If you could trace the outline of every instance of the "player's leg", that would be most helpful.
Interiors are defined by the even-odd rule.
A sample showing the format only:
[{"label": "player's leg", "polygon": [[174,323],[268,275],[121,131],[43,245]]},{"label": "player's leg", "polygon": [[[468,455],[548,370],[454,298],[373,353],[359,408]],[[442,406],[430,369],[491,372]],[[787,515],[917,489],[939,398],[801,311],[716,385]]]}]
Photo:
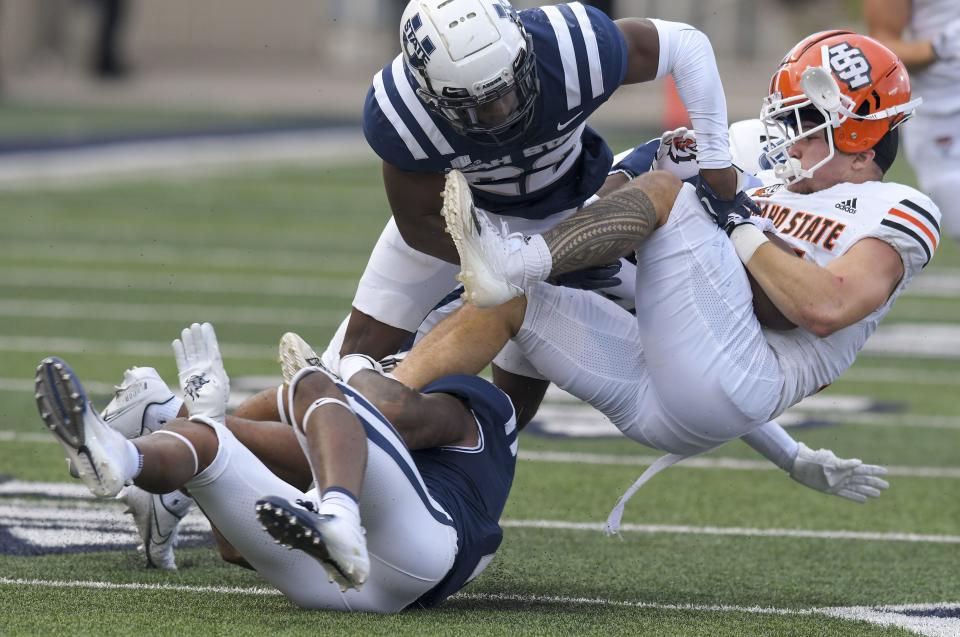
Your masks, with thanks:
[{"label": "player's leg", "polygon": [[752,294],[745,272],[725,234],[704,213],[692,186],[686,185],[680,191],[666,224],[659,228],[655,236],[638,249],[637,302],[637,323],[652,386],[665,412],[669,430],[656,432],[667,445],[671,439],[696,441],[706,448],[741,436],[776,415],[784,376],[753,312]]},{"label": "player's leg", "polygon": [[[351,584],[349,568],[358,565],[354,557],[344,552],[352,538],[329,525],[330,517],[364,524],[370,558],[369,578],[358,593],[348,589],[344,598],[351,608],[372,605],[374,610],[400,610],[427,592],[448,573],[456,553],[456,536],[448,515],[433,501],[399,435],[363,397],[344,387],[342,392],[322,371],[306,367],[291,380],[289,401],[294,427],[311,461],[322,495],[316,512],[302,510],[275,498],[264,498],[258,514],[276,538],[315,557],[342,584]],[[343,499],[348,488],[360,494],[358,511],[352,511],[351,502]],[[365,447],[358,450],[353,437],[359,427]],[[317,550],[315,537],[321,533],[327,550]],[[331,533],[344,544],[330,547]],[[359,465],[366,467],[357,480],[356,470]]]}]

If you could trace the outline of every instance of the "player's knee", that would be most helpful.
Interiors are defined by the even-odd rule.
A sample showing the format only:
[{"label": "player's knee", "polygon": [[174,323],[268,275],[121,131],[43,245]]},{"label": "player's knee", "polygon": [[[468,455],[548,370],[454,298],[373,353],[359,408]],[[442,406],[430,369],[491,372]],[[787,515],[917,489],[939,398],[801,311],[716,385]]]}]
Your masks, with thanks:
[{"label": "player's knee", "polygon": [[642,189],[653,205],[656,214],[658,227],[663,226],[667,221],[683,183],[679,178],[667,171],[657,170],[640,175],[629,183],[627,187]]},{"label": "player's knee", "polygon": [[303,418],[306,412],[317,398],[328,395],[338,388],[327,374],[320,372],[315,372],[306,375],[298,381],[293,389],[294,421],[303,425]]},{"label": "player's knee", "polygon": [[219,447],[218,435],[210,425],[181,418],[179,418],[164,425],[163,429],[174,432],[184,437],[192,446],[197,458],[197,472],[202,471],[208,467],[216,457]]}]

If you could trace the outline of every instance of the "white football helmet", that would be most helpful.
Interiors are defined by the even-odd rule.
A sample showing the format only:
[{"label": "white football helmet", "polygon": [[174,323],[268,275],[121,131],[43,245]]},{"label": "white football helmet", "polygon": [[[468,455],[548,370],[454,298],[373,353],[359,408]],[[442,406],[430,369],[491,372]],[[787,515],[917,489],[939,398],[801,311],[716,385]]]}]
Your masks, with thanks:
[{"label": "white football helmet", "polygon": [[496,144],[512,141],[524,133],[530,123],[539,89],[531,38],[524,28],[516,12],[506,0],[410,0],[401,19],[401,46],[406,64],[419,85],[416,93],[429,109],[444,119],[459,133],[479,143]]}]

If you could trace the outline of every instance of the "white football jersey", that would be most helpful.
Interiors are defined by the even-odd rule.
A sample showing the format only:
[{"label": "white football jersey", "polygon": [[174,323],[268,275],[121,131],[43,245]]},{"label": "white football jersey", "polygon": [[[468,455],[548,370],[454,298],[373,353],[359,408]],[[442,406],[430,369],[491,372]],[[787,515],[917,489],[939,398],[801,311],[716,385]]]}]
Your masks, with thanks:
[{"label": "white football jersey", "polygon": [[[772,220],[780,236],[806,258],[822,266],[842,255],[861,239],[876,238],[886,242],[898,252],[904,264],[904,275],[886,302],[862,320],[822,339],[801,328],[783,332],[765,329],[765,336],[779,357],[786,379],[780,408],[784,409],[835,381],[853,362],[857,354],[903,290],[930,260],[940,240],[940,211],[927,196],[910,187],[895,183],[870,182],[862,184],[843,183],[812,194],[795,194],[778,182],[747,191],[761,208],[763,216]],[[767,184],[772,173],[768,172],[759,175]]]}]

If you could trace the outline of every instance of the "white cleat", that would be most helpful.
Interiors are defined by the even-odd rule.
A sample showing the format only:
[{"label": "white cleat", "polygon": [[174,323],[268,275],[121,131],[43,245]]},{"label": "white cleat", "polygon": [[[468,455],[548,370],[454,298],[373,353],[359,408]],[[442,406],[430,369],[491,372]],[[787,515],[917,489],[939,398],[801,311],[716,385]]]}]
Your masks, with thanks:
[{"label": "white cleat", "polygon": [[148,421],[146,414],[148,407],[165,404],[177,399],[174,394],[153,367],[134,367],[125,371],[121,384],[117,387],[113,398],[101,414],[102,419],[113,428],[129,439],[145,435],[162,428],[166,421],[162,420]]},{"label": "white cleat", "polygon": [[344,592],[351,587],[359,591],[369,576],[370,564],[363,527],[338,516],[314,513],[311,503],[302,503],[298,500],[296,505],[278,496],[269,496],[257,501],[256,514],[262,525],[278,544],[303,551],[320,562],[332,582],[336,582]]},{"label": "white cleat", "polygon": [[123,436],[105,424],[87,399],[84,389],[67,363],[57,357],[48,357],[37,367],[35,396],[41,417],[65,451],[69,463],[76,468],[79,477],[95,496],[102,497],[113,497],[124,487],[124,478],[121,462],[127,442]]},{"label": "white cleat", "polygon": [[523,294],[523,289],[509,280],[506,274],[506,264],[509,251],[506,239],[487,217],[474,207],[469,185],[461,172],[452,169],[446,176],[442,212],[448,232],[451,236],[460,257],[461,271],[457,278],[464,286],[463,299],[481,308],[497,306]]},{"label": "white cleat", "polygon": [[329,371],[322,363],[320,357],[304,339],[294,332],[287,332],[281,338],[279,345],[279,359],[283,381],[289,384],[298,371],[307,367],[317,367]]},{"label": "white cleat", "polygon": [[118,499],[125,503],[128,507],[126,511],[132,515],[142,541],[142,549],[146,558],[146,567],[167,570],[176,570],[174,551],[180,522],[189,512],[194,502],[191,498],[179,492],[161,495],[153,494],[132,485],[127,487],[118,495]]}]

